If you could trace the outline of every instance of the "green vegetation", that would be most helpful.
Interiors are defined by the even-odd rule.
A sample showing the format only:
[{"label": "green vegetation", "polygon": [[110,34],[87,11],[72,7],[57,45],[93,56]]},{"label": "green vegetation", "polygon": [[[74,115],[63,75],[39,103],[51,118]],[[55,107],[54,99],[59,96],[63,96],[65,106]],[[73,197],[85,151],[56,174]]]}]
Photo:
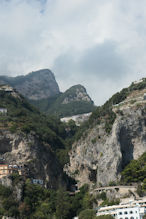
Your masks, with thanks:
[{"label": "green vegetation", "polygon": [[120,203],[120,200],[118,199],[109,200],[107,197],[106,193],[104,192],[102,192],[98,194],[96,198],[99,200],[101,200],[102,198],[103,201],[100,206],[109,206],[116,205]]},{"label": "green vegetation", "polygon": [[[93,112],[88,121],[87,121],[81,125],[77,133],[76,132],[75,140],[77,140],[81,138],[81,136],[86,136],[86,131],[91,128],[95,125],[98,124],[105,123],[105,130],[108,135],[111,132],[112,126],[115,120],[116,116],[116,115],[112,110],[113,105],[119,104],[120,103],[126,99],[126,98],[132,91],[137,90],[141,90],[146,88],[146,78],[142,80],[144,81],[137,84],[132,83],[128,88],[125,88],[115,94],[103,105],[96,108]],[[119,111],[119,112],[122,116],[122,112]]]},{"label": "green vegetation", "polygon": [[[91,112],[95,109],[95,107],[92,101],[87,102],[87,101],[80,100],[80,101],[75,100],[77,97],[77,93],[76,95],[77,90],[80,90],[86,92],[85,88],[83,86],[79,85],[75,85],[69,89],[64,93],[61,93],[56,96],[46,99],[31,101],[32,105],[33,104],[44,113],[54,115],[61,118],[62,117],[70,116],[80,114]],[[63,102],[66,98],[68,101],[69,102],[63,103]]]},{"label": "green vegetation", "polygon": [[56,95],[52,97],[47,98],[38,100],[27,100],[32,104],[38,109],[42,112],[45,113],[47,113],[48,109],[50,108],[53,103],[54,105],[54,101],[55,102],[57,98],[60,98],[58,97],[62,94],[57,94],[59,95]]},{"label": "green vegetation", "polygon": [[57,115],[55,116],[63,117],[75,115],[79,114],[88,113],[92,111],[94,111],[92,110],[96,108],[93,105],[93,103],[89,103],[85,101],[73,101],[67,104],[62,104],[61,105],[60,100],[56,102],[55,105],[52,106],[48,111],[48,113],[53,114]]},{"label": "green vegetation", "polygon": [[100,206],[107,206],[118,205],[120,203],[120,199],[112,199],[114,200],[105,199],[101,204]]},{"label": "green vegetation", "polygon": [[5,128],[9,129],[12,133],[18,132],[22,132],[28,134],[30,133],[35,134],[38,139],[42,142],[46,143],[46,145],[50,145],[52,150],[56,155],[62,166],[67,162],[68,162],[68,152],[71,147],[72,139],[73,135],[77,132],[77,128],[74,122],[71,122],[67,124],[62,123],[59,119],[54,116],[47,116],[41,113],[34,107],[27,102],[25,98],[23,98],[20,94],[20,97],[15,97],[8,93],[1,91],[0,92],[0,107],[2,107],[7,108],[8,112],[6,116],[1,114],[0,119],[0,128]]},{"label": "green vegetation", "polygon": [[125,184],[129,184],[135,182],[133,183],[138,183],[137,189],[137,193],[140,197],[143,196],[146,191],[146,152],[137,160],[133,160],[125,167],[126,168],[122,171],[121,176],[122,174],[121,183]]},{"label": "green vegetation", "polygon": [[[38,185],[31,184],[30,180],[27,180],[24,185],[22,198],[21,203],[17,201],[14,194],[10,189],[0,185],[0,200],[2,204],[0,210],[0,216],[5,215],[19,218],[24,219],[48,219],[52,218],[57,219],[71,219],[82,211],[84,211],[86,208],[91,209],[93,202],[92,198],[88,192],[88,188],[86,185],[81,188],[80,192],[74,195],[75,196],[70,196],[68,192],[61,188],[57,191],[51,190],[46,189]],[[88,210],[92,212],[93,210]]]},{"label": "green vegetation", "polygon": [[18,210],[18,203],[14,197],[13,198],[13,193],[12,189],[5,187],[2,185],[0,185],[0,197],[1,203],[0,212],[0,216],[6,215],[11,217],[12,216],[17,217],[19,213]]},{"label": "green vegetation", "polygon": [[145,188],[146,171],[146,152],[137,160],[132,160],[125,168],[122,172],[122,177],[121,182],[126,184],[134,182],[139,183],[137,182],[142,182],[144,183],[144,187],[142,188]]},{"label": "green vegetation", "polygon": [[122,175],[120,184],[128,184],[137,183],[137,193],[141,198],[146,192],[146,152],[137,160],[132,160],[124,169],[121,174]]},{"label": "green vegetation", "polygon": [[87,209],[82,211],[81,211],[79,215],[79,219],[95,219],[96,217],[96,211],[95,211],[91,209]]}]

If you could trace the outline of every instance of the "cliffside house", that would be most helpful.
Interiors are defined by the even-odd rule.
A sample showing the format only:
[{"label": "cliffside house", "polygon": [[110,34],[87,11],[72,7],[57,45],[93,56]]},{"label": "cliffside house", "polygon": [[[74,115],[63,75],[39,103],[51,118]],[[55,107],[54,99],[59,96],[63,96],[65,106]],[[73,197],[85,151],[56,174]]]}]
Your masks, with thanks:
[{"label": "cliffside house", "polygon": [[38,184],[43,185],[43,180],[39,179],[33,179],[32,182],[34,184]]},{"label": "cliffside house", "polygon": [[13,92],[13,88],[11,86],[7,85],[0,85],[0,91],[4,91],[9,93]]},{"label": "cliffside house", "polygon": [[0,108],[0,114],[7,114],[7,109],[5,108]]},{"label": "cliffside house", "polygon": [[1,164],[0,165],[0,178],[1,178],[5,176],[7,176],[15,172],[18,172],[19,175],[22,175],[22,172],[21,167],[20,167],[16,165]]}]

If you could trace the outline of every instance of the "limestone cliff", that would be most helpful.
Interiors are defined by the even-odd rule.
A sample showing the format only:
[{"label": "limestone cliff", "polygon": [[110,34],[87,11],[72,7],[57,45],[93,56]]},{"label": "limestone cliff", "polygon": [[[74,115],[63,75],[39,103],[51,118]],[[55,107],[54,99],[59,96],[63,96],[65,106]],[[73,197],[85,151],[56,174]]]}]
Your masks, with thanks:
[{"label": "limestone cliff", "polygon": [[62,102],[60,103],[63,104],[67,104],[74,101],[83,101],[91,103],[93,103],[93,102],[87,93],[85,88],[81,85],[77,85],[73,86],[66,91],[61,97]]},{"label": "limestone cliff", "polygon": [[27,100],[16,91],[16,90],[9,86],[0,86],[0,107],[6,111],[0,111],[0,162],[3,157],[6,164],[22,166],[24,171],[23,175],[27,178],[36,179],[40,179],[44,181],[45,185],[51,188],[55,188],[65,184],[63,177],[63,172],[60,164],[56,157],[56,150],[64,147],[64,143],[61,137],[58,132],[58,130],[60,127],[60,121],[57,119],[53,119],[42,114],[27,102]]},{"label": "limestone cliff", "polygon": [[30,73],[25,76],[10,77],[0,76],[0,84],[8,84],[15,88],[15,89],[25,97],[32,100],[37,100],[54,96],[60,93],[58,85],[55,79],[54,75],[50,70],[46,69],[43,69],[38,71],[32,72]]},{"label": "limestone cliff", "polygon": [[60,185],[65,185],[64,183],[62,170],[54,155],[51,150],[50,146],[40,141],[37,136],[33,133],[27,134],[21,133],[23,132],[11,133],[10,131],[1,129],[0,132],[0,156],[4,158],[6,163],[10,165],[15,165],[22,166],[23,170],[22,174],[29,178],[33,179],[39,179],[43,180],[46,186],[51,188],[55,188],[59,186]]},{"label": "limestone cliff", "polygon": [[70,162],[65,168],[66,172],[77,180],[79,185],[80,186],[86,183],[90,184],[91,186],[96,185],[108,185],[112,181],[118,181],[120,178],[120,172],[132,159],[136,159],[146,151],[146,101],[144,98],[144,93],[146,93],[146,89],[142,89],[141,91],[134,91],[130,93],[125,100],[118,104],[112,106],[112,111],[116,114],[116,118],[112,126],[112,130],[108,134],[105,130],[105,124],[106,118],[99,123],[101,124],[96,123],[88,129],[86,131],[79,140],[74,143],[69,155],[70,155]]}]

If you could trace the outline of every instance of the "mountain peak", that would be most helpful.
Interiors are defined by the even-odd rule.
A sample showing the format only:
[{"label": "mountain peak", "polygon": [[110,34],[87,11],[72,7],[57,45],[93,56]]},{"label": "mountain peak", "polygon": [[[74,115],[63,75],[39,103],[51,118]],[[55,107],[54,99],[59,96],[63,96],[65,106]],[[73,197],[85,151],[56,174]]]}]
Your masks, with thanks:
[{"label": "mountain peak", "polygon": [[31,72],[26,75],[27,76],[39,76],[37,75],[45,76],[43,75],[47,76],[45,75],[50,75],[55,77],[52,71],[48,69],[39,69],[41,70],[33,71]]},{"label": "mountain peak", "polygon": [[64,98],[62,102],[62,104],[66,104],[73,101],[83,101],[91,103],[93,103],[93,102],[87,93],[87,92],[84,86],[79,84],[77,85],[75,85],[68,89],[64,94]]},{"label": "mountain peak", "polygon": [[0,83],[3,84],[3,83],[11,85],[21,94],[29,99],[33,100],[37,100],[54,96],[60,93],[58,84],[56,82],[54,74],[48,69],[40,69],[42,70],[34,71],[24,76],[10,77],[1,76],[0,79]]}]

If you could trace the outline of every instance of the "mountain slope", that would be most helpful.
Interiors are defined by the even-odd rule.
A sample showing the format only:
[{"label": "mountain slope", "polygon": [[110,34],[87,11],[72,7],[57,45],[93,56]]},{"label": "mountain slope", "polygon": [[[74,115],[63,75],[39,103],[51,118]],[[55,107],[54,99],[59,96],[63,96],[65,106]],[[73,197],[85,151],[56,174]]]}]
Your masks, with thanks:
[{"label": "mountain slope", "polygon": [[70,88],[65,92],[64,93],[60,93],[58,84],[57,83],[55,79],[54,75],[50,70],[46,69],[41,69],[43,70],[36,71],[23,76],[12,77],[0,76],[0,84],[7,84],[13,87],[14,88],[21,94],[29,100],[29,102],[35,106],[41,111],[48,114],[52,114],[56,115],[60,117],[69,116],[91,112],[95,108],[93,102],[87,93],[85,88],[81,85],[76,85]]},{"label": "mountain slope", "polygon": [[65,130],[60,121],[56,119],[51,117],[47,117],[43,115],[36,109],[32,106],[20,95],[12,88],[8,86],[0,86],[0,109],[6,109],[8,113],[4,112],[0,112],[0,156],[3,157],[8,164],[11,164],[25,167],[27,175],[30,178],[40,179],[44,180],[45,185],[49,187],[54,188],[58,187],[61,185],[65,185],[64,176],[61,165],[56,157],[56,151],[65,148],[64,140],[62,138],[65,134]]},{"label": "mountain slope", "polygon": [[54,75],[51,71],[47,69],[43,69],[43,70],[36,71],[28,74],[29,75],[24,76],[10,77],[0,76],[0,84],[8,84],[15,88],[16,90],[24,96],[31,100],[36,100],[51,97],[56,95],[60,93],[58,85],[55,79]]},{"label": "mountain slope", "polygon": [[79,114],[88,113],[94,110],[95,108],[93,101],[91,99],[87,93],[85,88],[81,85],[77,85],[73,86],[63,93],[59,95],[57,95],[51,98],[43,100],[37,101],[33,101],[33,104],[48,114],[52,114],[56,115],[60,117],[70,116]]},{"label": "mountain slope", "polygon": [[112,181],[118,181],[120,178],[120,173],[124,168],[132,159],[136,159],[146,151],[146,101],[144,95],[146,92],[146,78],[141,83],[135,84],[134,83],[128,88],[124,89],[119,93],[116,94],[108,101],[102,106],[97,108],[86,123],[79,129],[81,130],[76,137],[76,141],[73,145],[72,149],[69,154],[70,158],[70,162],[65,168],[66,172],[77,180],[79,185],[83,185],[85,183],[92,185],[108,185]]}]

